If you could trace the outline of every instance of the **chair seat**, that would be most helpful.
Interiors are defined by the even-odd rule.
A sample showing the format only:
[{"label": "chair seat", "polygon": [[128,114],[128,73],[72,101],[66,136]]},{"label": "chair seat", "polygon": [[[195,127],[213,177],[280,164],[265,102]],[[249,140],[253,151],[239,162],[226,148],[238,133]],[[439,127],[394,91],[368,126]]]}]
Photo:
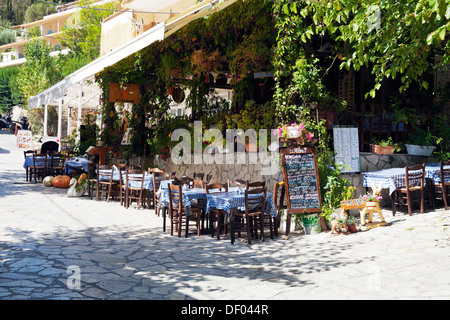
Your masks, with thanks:
[{"label": "chair seat", "polygon": [[408,190],[409,188],[409,191],[417,191],[423,189],[419,186],[415,186],[413,187],[405,188],[401,188],[398,190],[404,193],[406,193]]}]

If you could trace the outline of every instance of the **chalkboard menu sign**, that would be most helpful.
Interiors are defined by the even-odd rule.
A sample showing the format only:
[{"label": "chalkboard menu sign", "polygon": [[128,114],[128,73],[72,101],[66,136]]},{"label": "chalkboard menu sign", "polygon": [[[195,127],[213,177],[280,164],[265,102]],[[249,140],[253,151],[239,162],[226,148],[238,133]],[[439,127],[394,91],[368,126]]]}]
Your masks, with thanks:
[{"label": "chalkboard menu sign", "polygon": [[283,159],[284,177],[286,188],[286,196],[289,213],[313,213],[321,211],[320,187],[319,183],[316,158],[314,153],[295,153],[293,154],[283,154],[282,159]]}]

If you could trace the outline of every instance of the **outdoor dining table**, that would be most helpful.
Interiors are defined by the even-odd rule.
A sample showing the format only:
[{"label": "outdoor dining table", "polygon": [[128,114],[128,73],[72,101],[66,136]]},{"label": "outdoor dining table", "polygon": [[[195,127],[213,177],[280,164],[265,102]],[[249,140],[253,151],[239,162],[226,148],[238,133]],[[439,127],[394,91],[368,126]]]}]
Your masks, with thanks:
[{"label": "outdoor dining table", "polygon": [[82,157],[74,157],[71,159],[66,159],[65,164],[65,170],[66,174],[68,174],[74,170],[83,170],[84,172],[88,172],[88,166],[90,162],[90,160],[86,158]]},{"label": "outdoor dining table", "polygon": [[[24,167],[24,169],[28,170],[28,168],[33,166],[33,156],[27,156],[25,159],[23,167]],[[43,165],[44,161],[44,157],[43,156],[40,156],[36,157],[37,162],[36,165]],[[47,168],[51,168],[51,157],[47,157]],[[55,158],[55,164],[59,164],[59,159]]]},{"label": "outdoor dining table", "polygon": [[[363,187],[371,187],[374,181],[378,187],[381,183],[384,189],[389,189],[390,196],[398,188],[405,187],[405,167],[401,168],[393,168],[385,169],[377,171],[369,172],[362,172],[363,178]],[[431,182],[436,183],[440,182],[440,163],[430,163],[425,165],[425,182],[428,178]],[[450,182],[450,176],[444,178],[446,182]],[[445,166],[446,168],[450,166]]]}]

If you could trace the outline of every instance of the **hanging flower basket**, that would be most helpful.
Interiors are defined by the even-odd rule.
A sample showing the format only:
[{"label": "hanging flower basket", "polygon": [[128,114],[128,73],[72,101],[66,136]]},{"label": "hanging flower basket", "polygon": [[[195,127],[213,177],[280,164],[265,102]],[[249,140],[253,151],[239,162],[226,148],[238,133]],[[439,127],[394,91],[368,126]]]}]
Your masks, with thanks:
[{"label": "hanging flower basket", "polygon": [[299,145],[314,145],[318,140],[314,138],[314,134],[309,132],[302,123],[299,124],[293,123],[289,125],[284,125],[279,127],[273,131],[274,135],[279,137],[280,141],[285,144],[289,139],[296,139]]}]

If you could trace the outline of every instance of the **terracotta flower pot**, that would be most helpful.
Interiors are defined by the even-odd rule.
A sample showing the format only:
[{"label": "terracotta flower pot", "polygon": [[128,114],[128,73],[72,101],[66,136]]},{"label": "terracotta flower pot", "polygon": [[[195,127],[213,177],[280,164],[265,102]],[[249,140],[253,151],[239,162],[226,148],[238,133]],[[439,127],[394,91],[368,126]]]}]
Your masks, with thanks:
[{"label": "terracotta flower pot", "polygon": [[372,150],[373,153],[378,154],[390,154],[394,153],[394,151],[393,146],[384,146],[372,144],[371,146]]},{"label": "terracotta flower pot", "polygon": [[355,233],[357,232],[357,228],[356,225],[348,225],[348,229],[351,233]]}]

